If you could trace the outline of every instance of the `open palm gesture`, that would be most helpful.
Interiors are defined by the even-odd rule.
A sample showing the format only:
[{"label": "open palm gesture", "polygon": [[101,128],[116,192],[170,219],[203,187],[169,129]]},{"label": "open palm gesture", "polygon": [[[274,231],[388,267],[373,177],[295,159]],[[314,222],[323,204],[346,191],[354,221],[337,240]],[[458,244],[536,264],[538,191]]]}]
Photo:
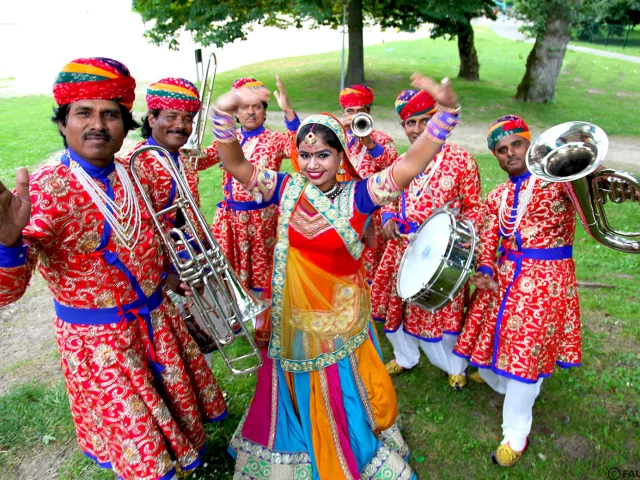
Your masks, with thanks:
[{"label": "open palm gesture", "polygon": [[415,72],[411,77],[412,82],[411,84],[414,88],[427,91],[432,96],[436,102],[445,107],[454,108],[457,106],[457,98],[447,77],[439,83],[431,78]]},{"label": "open palm gesture", "polygon": [[31,203],[29,193],[29,175],[27,169],[23,167],[19,169],[16,174],[16,193],[15,195],[5,187],[5,186],[0,180],[0,244],[11,247],[18,245],[23,230],[29,222],[31,210]]}]

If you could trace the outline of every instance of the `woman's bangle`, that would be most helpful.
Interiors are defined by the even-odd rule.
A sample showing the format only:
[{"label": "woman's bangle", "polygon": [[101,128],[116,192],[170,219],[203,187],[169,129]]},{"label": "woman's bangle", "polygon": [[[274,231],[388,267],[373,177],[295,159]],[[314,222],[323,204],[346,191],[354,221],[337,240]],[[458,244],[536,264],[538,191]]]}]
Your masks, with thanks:
[{"label": "woman's bangle", "polygon": [[224,143],[232,143],[233,141],[237,141],[236,128],[236,123],[231,114],[214,108],[210,116],[212,124],[212,130],[217,142]]},{"label": "woman's bangle", "polygon": [[450,107],[444,106],[438,103],[436,103],[437,112],[438,111],[447,112],[452,114],[459,115],[459,114],[461,110],[461,106],[458,102],[455,107]]}]

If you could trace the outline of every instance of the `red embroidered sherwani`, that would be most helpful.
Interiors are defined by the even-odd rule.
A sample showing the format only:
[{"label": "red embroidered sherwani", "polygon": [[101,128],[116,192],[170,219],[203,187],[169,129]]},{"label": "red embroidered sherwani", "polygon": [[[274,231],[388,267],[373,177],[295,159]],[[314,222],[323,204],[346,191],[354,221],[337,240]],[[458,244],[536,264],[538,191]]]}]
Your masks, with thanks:
[{"label": "red embroidered sherwani", "polygon": [[[268,286],[272,265],[277,223],[277,210],[275,206],[256,202],[231,175],[224,171],[222,182],[224,198],[219,205],[212,227],[215,237],[243,285],[248,288],[260,291]],[[244,137],[242,131],[238,128],[238,137],[247,158],[251,163],[261,168],[279,171],[283,159],[290,157],[298,122],[297,116],[295,121],[286,123],[289,133],[268,130],[260,127],[257,135],[250,131]]]},{"label": "red embroidered sherwani", "polygon": [[[478,166],[473,156],[457,145],[445,144],[442,150],[421,175],[412,181],[401,197],[383,211],[383,219],[394,218],[409,223],[409,232],[414,232],[435,210],[454,200],[452,207],[459,208],[463,215],[471,219],[477,225],[481,217],[481,186]],[[372,285],[372,314],[375,320],[383,321],[385,332],[394,332],[402,325],[405,332],[426,341],[440,341],[444,332],[455,334],[459,333],[462,327],[462,319],[465,302],[465,288],[460,292],[453,301],[435,313],[428,312],[418,307],[404,303],[396,294],[397,275],[401,260],[408,243],[404,237],[387,242],[386,249]],[[425,183],[428,179],[435,205],[431,202]],[[408,233],[405,224],[397,222],[403,233]]]},{"label": "red embroidered sherwani", "polygon": [[[359,175],[364,178],[380,171],[394,163],[398,157],[397,150],[393,141],[389,135],[380,131],[373,130],[370,135],[376,146],[369,151],[359,138],[354,136],[349,129],[347,138],[349,143],[351,164],[356,168]],[[372,247],[365,247],[363,255],[365,268],[367,272],[367,278],[370,283],[373,281],[376,271],[384,253],[386,243],[381,233],[381,211],[372,214],[371,223],[375,234]]]},{"label": "red embroidered sherwani", "polygon": [[[530,202],[516,232],[508,238],[501,237],[498,219],[503,192],[507,191],[506,206],[512,209],[516,192],[520,202],[528,183],[534,180],[526,173],[496,187],[487,197],[485,216],[481,233],[482,247],[479,256],[479,271],[493,274],[499,285],[499,299],[487,292],[479,292],[470,308],[463,331],[455,348],[455,353],[470,359],[470,363],[481,368],[490,368],[497,374],[534,384],[541,377],[551,376],[555,363],[562,367],[579,366],[581,361],[581,328],[574,262],[571,257],[575,228],[575,215],[574,208],[562,185],[558,183],[550,184],[537,180]],[[500,253],[498,271],[494,271],[496,253]]]},{"label": "red embroidered sherwani", "polygon": [[[34,269],[37,265],[54,296],[54,329],[79,444],[85,454],[126,480],[169,478],[174,473],[173,458],[185,469],[196,468],[204,443],[203,421],[220,420],[226,416],[226,405],[210,368],[186,329],[177,310],[162,290],[165,257],[150,217],[140,199],[142,217],[138,242],[131,252],[105,229],[104,217],[69,168],[69,158],[66,153],[61,160],[37,170],[30,178],[31,220],[23,232],[23,246],[14,248],[0,247],[0,307],[15,301],[24,294]],[[118,203],[122,202],[124,189],[113,167],[98,169],[74,157]]]}]

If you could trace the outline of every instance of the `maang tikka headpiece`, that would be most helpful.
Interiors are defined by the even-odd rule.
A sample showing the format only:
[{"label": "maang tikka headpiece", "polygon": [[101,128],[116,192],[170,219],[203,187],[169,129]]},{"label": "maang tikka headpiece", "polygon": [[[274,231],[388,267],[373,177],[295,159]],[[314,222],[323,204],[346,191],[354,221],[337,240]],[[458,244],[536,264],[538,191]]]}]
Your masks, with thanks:
[{"label": "maang tikka headpiece", "polygon": [[315,124],[313,124],[309,132],[306,136],[304,140],[305,144],[309,147],[313,147],[316,143],[317,142],[317,138],[313,132],[313,127],[314,129]]}]

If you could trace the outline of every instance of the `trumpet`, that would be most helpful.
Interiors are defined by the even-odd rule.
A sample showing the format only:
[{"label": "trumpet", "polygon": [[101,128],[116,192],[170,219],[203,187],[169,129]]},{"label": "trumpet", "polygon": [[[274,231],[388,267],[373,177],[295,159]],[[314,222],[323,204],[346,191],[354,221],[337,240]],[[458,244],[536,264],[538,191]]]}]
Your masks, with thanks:
[{"label": "trumpet", "polygon": [[[184,175],[181,161],[174,162],[169,152],[160,146],[143,146],[134,152],[130,159],[130,168],[134,181],[147,208],[151,213],[154,224],[170,257],[171,261],[181,280],[189,286],[193,293],[194,308],[202,321],[201,325],[214,340],[226,365],[233,374],[247,374],[255,371],[262,365],[262,357],[245,323],[258,315],[268,308],[270,303],[253,298],[238,279],[208,227],[207,221],[198,207]],[[156,212],[151,200],[145,191],[134,166],[136,158],[141,154],[149,151],[156,152],[157,158],[161,164],[171,175],[176,184],[176,196],[173,205]],[[252,350],[248,353],[233,357],[223,349],[232,342],[239,336],[245,336]],[[181,227],[168,229],[161,219],[166,215],[174,211],[182,214],[185,224]],[[251,366],[244,368],[235,368],[236,363],[251,360]]]},{"label": "trumpet", "polygon": [[[184,146],[180,148],[180,153],[187,157],[195,158],[196,163],[195,167],[197,170],[197,160],[204,155],[201,147],[206,127],[207,115],[210,106],[217,69],[217,59],[215,53],[212,52],[209,57],[200,88],[200,99],[201,107],[194,121],[194,127],[192,132]],[[211,66],[213,60],[213,73],[209,79],[209,71]],[[203,60],[199,57],[199,64]]]},{"label": "trumpet", "polygon": [[351,130],[355,136],[360,137],[365,137],[371,134],[373,130],[373,122],[372,118],[368,113],[361,112],[354,115],[351,122]]},{"label": "trumpet", "polygon": [[543,133],[530,145],[526,155],[526,166],[533,176],[548,182],[563,182],[584,227],[592,238],[610,248],[629,253],[640,253],[640,232],[628,232],[615,230],[609,223],[603,206],[608,199],[615,203],[621,203],[628,200],[640,203],[640,180],[630,173],[611,169],[599,169],[607,153],[609,142],[606,133],[599,127],[591,123],[575,121],[554,126]]}]

